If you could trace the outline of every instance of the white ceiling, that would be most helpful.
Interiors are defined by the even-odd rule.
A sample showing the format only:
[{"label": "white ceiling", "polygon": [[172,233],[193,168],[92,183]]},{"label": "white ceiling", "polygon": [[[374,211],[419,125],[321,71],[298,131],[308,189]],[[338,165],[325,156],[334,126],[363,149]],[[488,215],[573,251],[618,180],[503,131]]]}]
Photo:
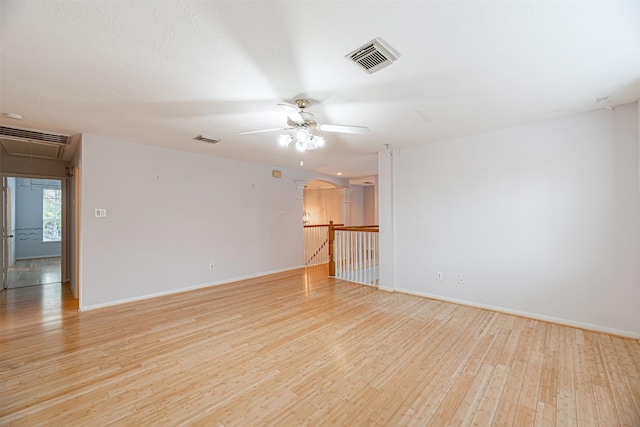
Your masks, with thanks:
[{"label": "white ceiling", "polygon": [[[341,170],[346,178],[376,174],[376,154],[387,144],[399,148],[630,102],[640,98],[640,1],[569,2],[329,1],[37,1],[2,1],[1,6],[1,112],[23,114],[23,121],[1,117],[3,125],[69,134],[90,133],[121,140],[295,168],[304,167],[332,175]],[[284,150],[277,145],[278,132],[244,135],[237,132],[285,126],[284,114],[276,105],[303,96],[313,101],[309,109],[323,123],[369,126],[369,135],[325,134],[326,146],[314,152],[299,153],[291,146]],[[345,59],[346,54],[376,37],[381,37],[402,55],[394,64],[370,76]],[[223,140],[212,146],[191,139],[201,133]],[[598,104],[596,98],[609,97]]]}]

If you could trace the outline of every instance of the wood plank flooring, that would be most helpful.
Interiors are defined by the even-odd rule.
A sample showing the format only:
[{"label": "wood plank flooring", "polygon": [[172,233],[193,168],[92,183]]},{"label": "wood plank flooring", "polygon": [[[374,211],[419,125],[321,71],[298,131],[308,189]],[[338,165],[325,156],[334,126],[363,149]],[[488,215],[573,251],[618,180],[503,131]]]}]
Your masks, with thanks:
[{"label": "wood plank flooring", "polygon": [[8,288],[13,288],[61,282],[61,257],[50,257],[44,258],[17,260],[12,267],[8,267],[7,278]]},{"label": "wood plank flooring", "polygon": [[80,313],[67,288],[54,285],[3,291],[1,302],[0,425],[30,425],[99,426],[111,425],[296,426],[405,426],[640,426],[640,341],[632,340],[408,295],[383,292],[377,289],[327,278],[325,267],[313,267],[251,280]]}]

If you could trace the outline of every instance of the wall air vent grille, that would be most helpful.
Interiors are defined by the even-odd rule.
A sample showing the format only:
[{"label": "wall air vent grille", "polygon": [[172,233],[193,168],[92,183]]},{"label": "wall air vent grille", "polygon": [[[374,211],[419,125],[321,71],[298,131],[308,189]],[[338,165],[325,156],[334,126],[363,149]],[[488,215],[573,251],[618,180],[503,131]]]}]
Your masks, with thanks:
[{"label": "wall air vent grille", "polygon": [[345,57],[362,69],[368,73],[371,74],[390,65],[399,58],[399,54],[389,45],[380,38],[377,38],[346,55]]},{"label": "wall air vent grille", "polygon": [[215,138],[207,136],[201,135],[199,135],[192,139],[196,140],[212,144],[216,144],[216,143],[220,142],[220,139]]},{"label": "wall air vent grille", "polygon": [[53,144],[67,145],[69,141],[69,136],[65,135],[55,134],[9,127],[4,126],[0,126],[0,138],[17,138],[34,142]]}]

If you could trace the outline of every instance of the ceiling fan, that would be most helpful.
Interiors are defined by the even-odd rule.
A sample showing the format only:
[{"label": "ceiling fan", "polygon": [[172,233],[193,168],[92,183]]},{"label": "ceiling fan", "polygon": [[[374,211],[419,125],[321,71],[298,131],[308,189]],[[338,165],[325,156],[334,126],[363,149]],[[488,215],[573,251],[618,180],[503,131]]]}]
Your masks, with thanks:
[{"label": "ceiling fan", "polygon": [[287,116],[287,127],[275,128],[251,131],[240,132],[241,135],[258,133],[276,131],[294,131],[291,133],[281,134],[279,139],[280,145],[287,147],[291,142],[296,141],[295,146],[300,151],[307,151],[314,150],[324,145],[324,140],[322,136],[312,134],[312,130],[324,132],[334,132],[356,134],[365,134],[369,131],[367,127],[361,126],[336,125],[326,124],[319,124],[315,117],[312,113],[305,111],[309,104],[308,99],[297,99],[296,102],[297,107],[289,104],[278,104],[285,112]]}]

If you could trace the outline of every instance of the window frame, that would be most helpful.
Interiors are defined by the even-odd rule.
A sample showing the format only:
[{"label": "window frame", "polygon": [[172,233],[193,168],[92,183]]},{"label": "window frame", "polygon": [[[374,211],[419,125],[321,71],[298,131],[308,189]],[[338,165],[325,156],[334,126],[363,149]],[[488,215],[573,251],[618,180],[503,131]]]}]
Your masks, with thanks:
[{"label": "window frame", "polygon": [[[44,187],[42,190],[42,236],[42,243],[60,243],[62,240],[62,189],[54,187]],[[46,208],[47,192],[49,191],[55,191],[57,196],[53,199],[57,199],[59,204],[58,216],[51,218],[52,217],[46,218]],[[59,231],[57,239],[49,239],[46,237],[47,229],[46,224],[51,221],[57,221],[59,225]]]}]

